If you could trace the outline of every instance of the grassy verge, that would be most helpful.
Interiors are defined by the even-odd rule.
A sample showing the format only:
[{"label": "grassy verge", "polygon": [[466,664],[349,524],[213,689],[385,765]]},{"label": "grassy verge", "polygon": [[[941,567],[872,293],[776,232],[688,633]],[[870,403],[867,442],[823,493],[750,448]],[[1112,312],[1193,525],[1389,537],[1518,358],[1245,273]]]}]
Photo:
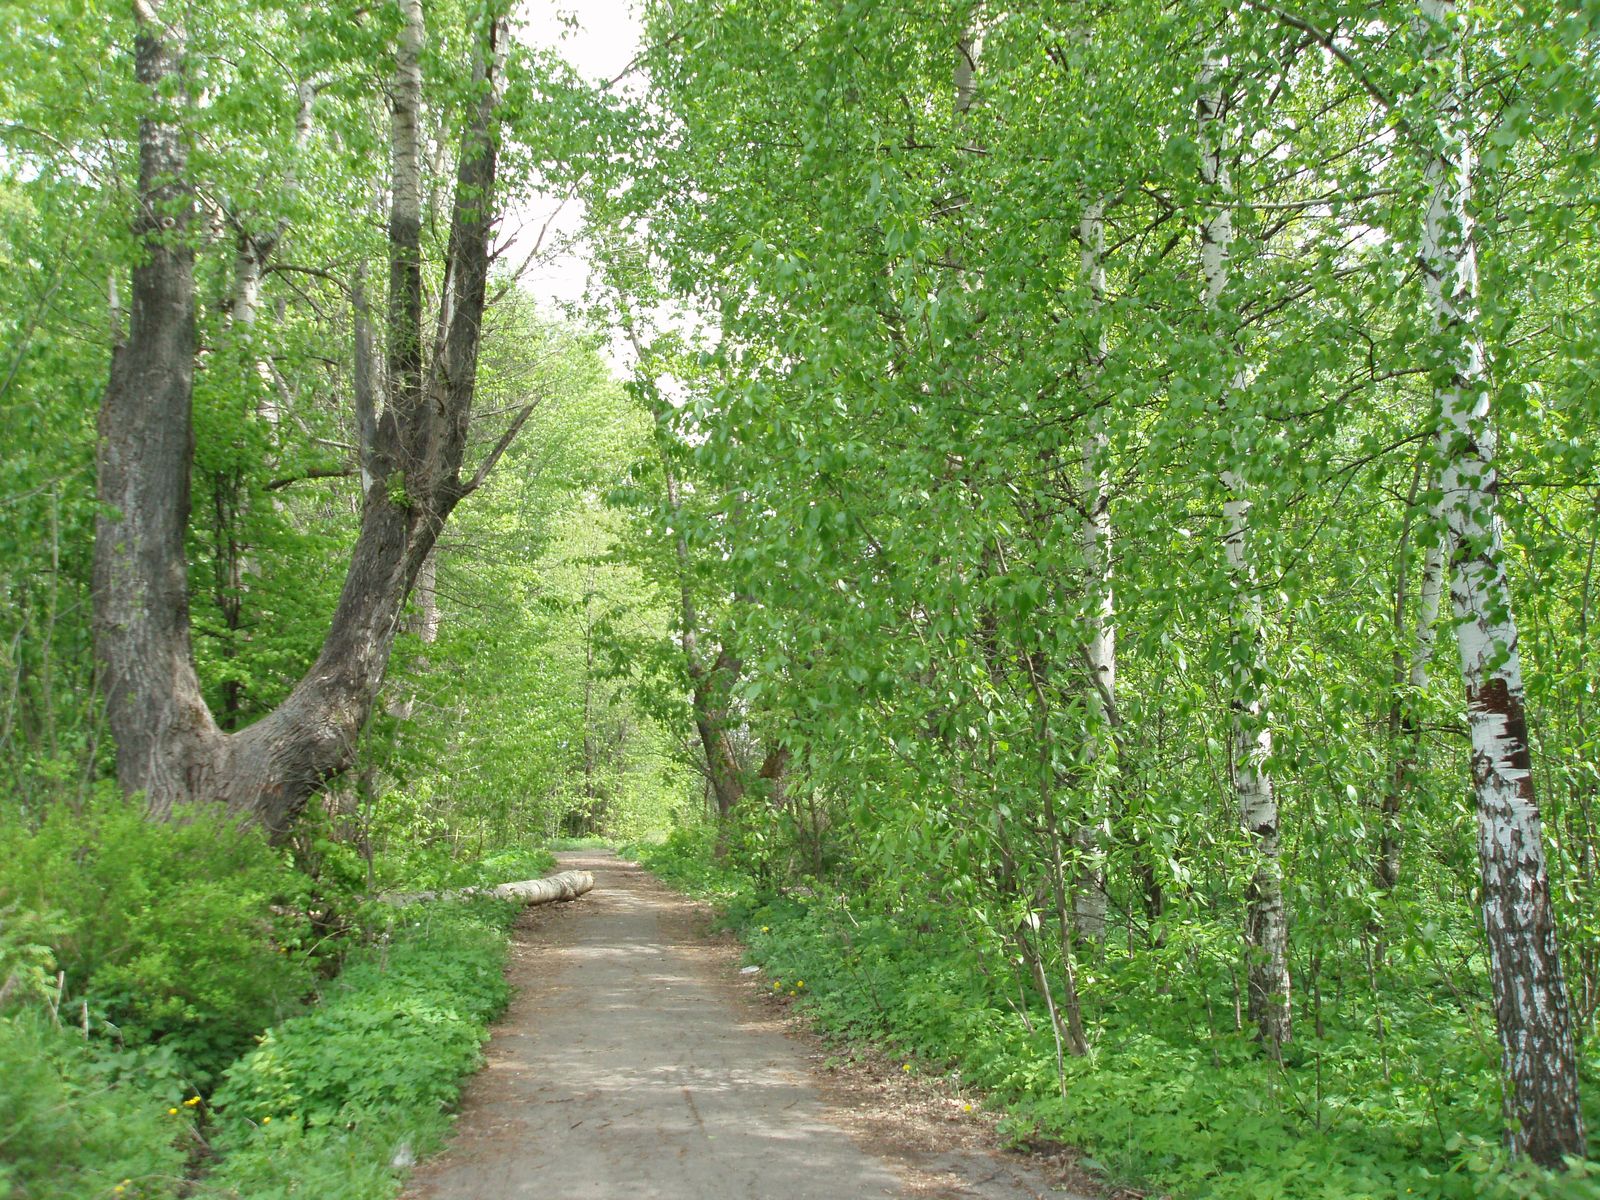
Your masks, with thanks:
[{"label": "grassy verge", "polygon": [[1337,1056],[1365,1053],[1362,1044],[1333,1034],[1300,1049],[1318,1062],[1286,1071],[1264,1060],[1248,1037],[1172,1028],[1153,1001],[1140,1007],[1123,998],[1160,992],[1153,982],[1116,977],[1121,966],[1110,958],[1086,975],[1085,987],[1100,989],[1093,1052],[1083,1059],[1066,1058],[1060,1075],[1046,1016],[1029,1010],[999,958],[925,920],[908,918],[884,906],[824,893],[824,885],[776,894],[742,872],[712,859],[707,838],[679,835],[662,844],[625,848],[668,883],[715,904],[780,990],[797,996],[819,1028],[845,1038],[868,1041],[942,1072],[953,1068],[1008,1114],[1007,1127],[1019,1142],[1042,1138],[1083,1147],[1108,1181],[1194,1200],[1389,1200],[1416,1197],[1462,1200],[1598,1200],[1600,1164],[1581,1164],[1563,1176],[1508,1165],[1494,1138],[1497,1119],[1491,1090],[1427,1075],[1427,1064],[1450,1061],[1441,1047],[1428,1044],[1444,1025],[1389,1035],[1396,1064],[1384,1086],[1380,1076],[1363,1087],[1341,1082],[1341,1072],[1355,1073]]},{"label": "grassy verge", "polygon": [[[487,1024],[507,998],[502,973],[511,905],[436,903],[400,911],[361,900],[365,868],[348,848],[320,843],[312,856],[321,870],[313,879],[255,833],[208,813],[182,825],[151,824],[139,807],[106,795],[77,812],[61,805],[36,824],[0,823],[0,1200],[165,1200],[182,1195],[261,1200],[291,1196],[336,1200],[378,1200],[395,1194],[404,1165],[439,1142],[462,1077],[475,1067]],[[446,887],[497,883],[545,875],[555,861],[547,851],[521,848],[474,863],[434,857],[382,866],[400,885]]]},{"label": "grassy verge", "polygon": [[485,902],[416,906],[397,915],[390,937],[360,952],[345,968],[315,1010],[269,1029],[258,1047],[230,1068],[211,1099],[219,1158],[200,1186],[199,1196],[245,1200],[316,1197],[320,1200],[382,1200],[395,1194],[406,1167],[439,1145],[450,1124],[449,1112],[464,1077],[477,1067],[487,1026],[509,997],[503,974],[507,930],[515,911],[512,906]]}]

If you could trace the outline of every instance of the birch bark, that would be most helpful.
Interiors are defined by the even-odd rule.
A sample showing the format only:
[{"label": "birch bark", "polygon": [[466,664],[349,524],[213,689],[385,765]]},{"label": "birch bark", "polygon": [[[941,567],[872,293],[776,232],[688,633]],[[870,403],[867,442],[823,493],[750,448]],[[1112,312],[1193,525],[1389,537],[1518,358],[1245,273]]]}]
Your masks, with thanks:
[{"label": "birch bark", "polygon": [[[1245,938],[1248,955],[1248,1005],[1264,1046],[1276,1057],[1292,1035],[1286,918],[1279,851],[1279,814],[1268,767],[1273,745],[1267,718],[1262,604],[1249,548],[1251,501],[1248,482],[1233,465],[1245,462],[1250,454],[1231,409],[1248,381],[1229,334],[1235,366],[1219,402],[1230,436],[1229,466],[1220,474],[1226,497],[1223,507],[1225,553],[1232,582],[1230,680],[1233,780],[1240,821],[1254,851],[1252,877],[1248,888]],[[1219,80],[1224,63],[1215,55],[1209,56],[1201,74],[1198,116],[1202,179],[1214,210],[1201,229],[1201,257],[1206,309],[1216,315],[1229,282],[1233,219],[1233,188],[1227,161],[1226,99]]]},{"label": "birch bark", "polygon": [[1428,125],[1436,138],[1426,171],[1428,199],[1422,237],[1423,276],[1435,334],[1441,509],[1450,551],[1450,593],[1471,738],[1484,916],[1493,1000],[1501,1048],[1507,1140],[1513,1150],[1549,1167],[1585,1152],[1573,1031],[1551,903],[1539,807],[1535,796],[1516,625],[1507,574],[1497,493],[1496,449],[1478,293],[1479,285],[1470,201],[1473,165],[1462,46],[1454,0],[1420,0],[1424,58],[1438,70]]},{"label": "birch bark", "polygon": [[[1107,906],[1106,848],[1110,837],[1105,764],[1114,755],[1116,711],[1115,597],[1111,554],[1113,530],[1110,512],[1109,442],[1100,408],[1093,405],[1087,417],[1088,426],[1082,446],[1082,490],[1084,510],[1080,537],[1088,608],[1088,633],[1085,649],[1091,682],[1088,707],[1092,725],[1089,745],[1092,818],[1075,829],[1074,840],[1079,860],[1078,883],[1074,900],[1078,933],[1097,943],[1105,938]],[[1086,204],[1080,220],[1080,271],[1090,294],[1092,338],[1088,368],[1091,394],[1107,354],[1107,334],[1101,317],[1105,293],[1105,202],[1098,198]]]}]

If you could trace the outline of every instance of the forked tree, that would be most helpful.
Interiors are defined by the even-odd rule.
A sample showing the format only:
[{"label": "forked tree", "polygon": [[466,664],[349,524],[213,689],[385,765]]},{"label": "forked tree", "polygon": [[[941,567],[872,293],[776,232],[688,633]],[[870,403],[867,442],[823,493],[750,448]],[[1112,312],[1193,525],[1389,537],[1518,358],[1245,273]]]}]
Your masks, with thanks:
[{"label": "forked tree", "polygon": [[381,684],[408,594],[452,508],[484,479],[529,412],[525,407],[475,471],[463,478],[494,231],[500,105],[508,32],[503,6],[490,2],[476,26],[472,90],[460,136],[438,333],[431,356],[423,357],[420,133],[423,16],[420,0],[400,0],[402,21],[391,93],[392,180],[388,234],[387,347],[380,370],[364,315],[357,305],[355,385],[363,487],[359,529],[331,624],[314,663],[275,710],[239,732],[224,732],[204,700],[191,648],[186,549],[194,439],[192,397],[197,346],[195,277],[197,188],[188,162],[184,68],[186,8],[167,0],[135,0],[136,75],[148,105],[139,126],[137,241],[126,341],[114,348],[110,380],[101,405],[94,591],[96,650],[120,785],[144,797],[152,816],[163,819],[191,804],[216,804],[281,836],[321,783],[348,766]]}]

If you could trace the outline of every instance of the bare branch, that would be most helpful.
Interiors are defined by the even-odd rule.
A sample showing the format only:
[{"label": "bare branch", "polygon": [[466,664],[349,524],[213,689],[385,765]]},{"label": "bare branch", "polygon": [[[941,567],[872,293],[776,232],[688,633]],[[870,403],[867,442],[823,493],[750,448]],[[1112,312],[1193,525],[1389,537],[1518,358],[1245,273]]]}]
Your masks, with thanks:
[{"label": "bare branch", "polygon": [[523,406],[504,433],[479,467],[470,482],[463,487],[461,495],[465,497],[480,488],[505,451],[516,437],[539,402],[535,400]]}]

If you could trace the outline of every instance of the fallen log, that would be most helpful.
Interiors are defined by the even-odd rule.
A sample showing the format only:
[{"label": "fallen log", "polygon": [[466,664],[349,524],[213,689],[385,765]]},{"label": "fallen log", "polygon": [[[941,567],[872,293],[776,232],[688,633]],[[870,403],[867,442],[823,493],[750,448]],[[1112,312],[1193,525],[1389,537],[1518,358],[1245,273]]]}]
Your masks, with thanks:
[{"label": "fallen log", "polygon": [[490,887],[474,887],[444,891],[431,891],[407,893],[385,893],[378,898],[381,902],[395,907],[436,900],[454,900],[485,896],[525,904],[530,906],[577,899],[594,887],[593,875],[586,871],[564,871],[541,879],[510,882]]}]

